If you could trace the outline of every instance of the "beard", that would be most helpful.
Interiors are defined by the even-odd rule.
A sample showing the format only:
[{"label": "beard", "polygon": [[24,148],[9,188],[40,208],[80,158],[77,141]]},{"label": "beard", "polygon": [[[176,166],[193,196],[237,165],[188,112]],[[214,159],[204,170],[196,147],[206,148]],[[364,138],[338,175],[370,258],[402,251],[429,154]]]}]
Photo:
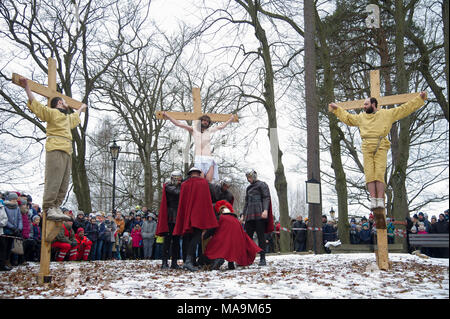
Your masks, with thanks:
[{"label": "beard", "polygon": [[374,108],[372,106],[368,108],[364,111],[368,114],[370,114],[374,113]]}]

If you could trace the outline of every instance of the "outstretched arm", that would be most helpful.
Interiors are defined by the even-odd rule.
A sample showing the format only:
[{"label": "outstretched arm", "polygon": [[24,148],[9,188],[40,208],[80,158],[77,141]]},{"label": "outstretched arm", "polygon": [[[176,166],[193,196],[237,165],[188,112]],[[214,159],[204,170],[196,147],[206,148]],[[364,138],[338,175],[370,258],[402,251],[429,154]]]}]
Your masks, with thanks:
[{"label": "outstretched arm", "polygon": [[358,117],[355,115],[351,114],[344,110],[335,103],[330,103],[329,106],[329,111],[333,113],[344,123],[350,126],[358,126],[359,124]]},{"label": "outstretched arm", "polygon": [[179,121],[170,116],[166,111],[162,112],[163,117],[171,121],[174,125],[182,128],[192,133],[193,130],[192,127],[182,123]]},{"label": "outstretched arm", "polygon": [[29,87],[28,82],[26,78],[21,77],[19,80],[20,84],[25,90],[28,97],[30,104],[35,98],[30,88]]},{"label": "outstretched arm", "polygon": [[234,115],[231,115],[229,120],[218,126],[217,125],[217,130],[219,130],[223,129],[234,120],[238,117],[237,116],[233,114]]},{"label": "outstretched arm", "polygon": [[81,112],[85,112],[87,108],[87,105],[86,104],[82,104],[80,108],[76,110],[76,111],[80,116]]}]

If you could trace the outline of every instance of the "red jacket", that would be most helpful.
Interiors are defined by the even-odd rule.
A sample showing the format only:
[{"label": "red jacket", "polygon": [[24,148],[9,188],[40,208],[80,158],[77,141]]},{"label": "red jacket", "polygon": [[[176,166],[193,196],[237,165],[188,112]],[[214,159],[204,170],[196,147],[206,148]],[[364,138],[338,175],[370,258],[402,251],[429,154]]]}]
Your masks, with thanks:
[{"label": "red jacket", "polygon": [[132,241],[132,247],[142,247],[142,241],[143,239],[141,234],[141,230],[133,229],[131,233]]}]

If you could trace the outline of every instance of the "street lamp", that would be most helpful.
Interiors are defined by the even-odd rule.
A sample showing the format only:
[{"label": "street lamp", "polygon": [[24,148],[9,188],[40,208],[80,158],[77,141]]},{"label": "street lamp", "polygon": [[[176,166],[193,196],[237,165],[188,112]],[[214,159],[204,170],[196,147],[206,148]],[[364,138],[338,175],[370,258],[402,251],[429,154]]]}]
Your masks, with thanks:
[{"label": "street lamp", "polygon": [[334,211],[332,206],[330,211],[331,212],[329,212],[332,219],[333,221],[335,218],[335,211]]},{"label": "street lamp", "polygon": [[111,157],[113,161],[113,181],[112,200],[112,211],[114,214],[115,210],[115,186],[116,166],[116,162],[118,158],[121,147],[117,145],[115,139],[110,147],[110,151]]}]

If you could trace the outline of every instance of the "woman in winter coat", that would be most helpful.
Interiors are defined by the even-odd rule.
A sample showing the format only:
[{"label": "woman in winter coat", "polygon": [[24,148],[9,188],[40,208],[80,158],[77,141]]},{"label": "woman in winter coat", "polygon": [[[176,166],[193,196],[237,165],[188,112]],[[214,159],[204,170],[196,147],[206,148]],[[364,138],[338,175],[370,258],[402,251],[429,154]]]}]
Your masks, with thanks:
[{"label": "woman in winter coat", "polygon": [[7,249],[7,241],[6,237],[3,237],[3,228],[7,225],[8,219],[4,206],[2,202],[0,202],[0,271],[8,271],[12,269],[6,265]]},{"label": "woman in winter coat", "polygon": [[155,221],[152,219],[156,216],[154,214],[150,213],[148,217],[144,219],[143,224],[141,230],[141,232],[143,240],[143,254],[144,259],[151,259],[152,255],[156,229],[157,225]]},{"label": "woman in winter coat", "polygon": [[11,236],[6,238],[6,251],[5,260],[10,260],[11,255],[11,251],[13,244],[14,240],[12,237],[17,237],[21,238],[22,236],[23,224],[21,211],[18,205],[18,196],[15,192],[11,192],[6,195],[6,199],[4,208],[7,215],[8,219],[7,223],[3,230],[4,235]]},{"label": "woman in winter coat", "polygon": [[141,233],[141,228],[139,224],[136,224],[131,233],[132,242],[133,254],[133,258],[135,259],[139,259],[141,255],[140,252],[142,245],[143,239]]},{"label": "woman in winter coat", "polygon": [[104,253],[105,257],[107,260],[112,259],[112,251],[113,245],[115,242],[115,234],[117,226],[116,225],[113,219],[112,213],[108,213],[106,221],[105,219],[105,225],[106,229],[104,237]]}]

